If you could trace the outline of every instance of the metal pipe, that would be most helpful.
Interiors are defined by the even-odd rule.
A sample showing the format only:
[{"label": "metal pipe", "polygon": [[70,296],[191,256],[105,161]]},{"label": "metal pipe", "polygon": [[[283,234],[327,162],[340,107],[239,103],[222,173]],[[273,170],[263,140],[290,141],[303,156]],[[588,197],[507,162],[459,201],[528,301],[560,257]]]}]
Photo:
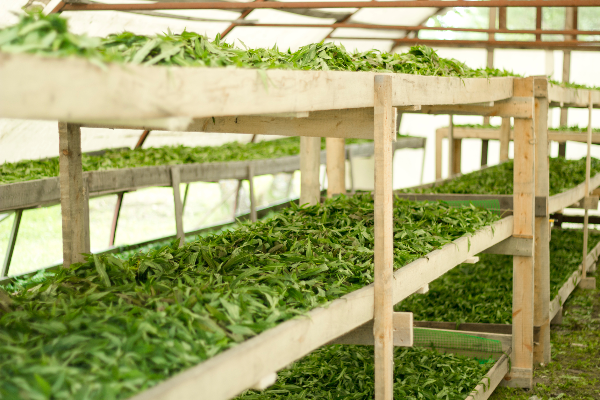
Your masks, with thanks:
[{"label": "metal pipe", "polygon": [[[573,0],[487,0],[483,1],[461,0],[440,0],[422,1],[403,0],[399,1],[346,1],[286,2],[269,1],[244,3],[245,2],[208,2],[196,3],[182,2],[139,4],[84,4],[76,3],[66,4],[61,11],[74,11],[111,10],[115,11],[130,10],[163,10],[186,9],[235,9],[239,10],[262,9],[307,9],[330,8],[396,8],[451,7],[536,7],[540,6],[551,7],[568,7],[573,5]],[[583,7],[600,7],[600,0],[578,0],[577,5]]]}]

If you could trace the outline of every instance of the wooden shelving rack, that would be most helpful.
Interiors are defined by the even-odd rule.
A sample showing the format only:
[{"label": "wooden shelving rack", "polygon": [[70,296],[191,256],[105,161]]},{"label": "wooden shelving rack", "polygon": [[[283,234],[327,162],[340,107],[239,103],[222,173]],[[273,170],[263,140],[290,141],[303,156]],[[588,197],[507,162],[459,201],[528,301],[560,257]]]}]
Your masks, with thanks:
[{"label": "wooden shelving rack", "polygon": [[[467,79],[359,72],[302,71],[151,67],[132,65],[106,65],[104,69],[80,59],[42,58],[28,55],[0,54],[0,117],[59,120],[60,156],[60,189],[63,224],[64,266],[83,260],[81,254],[86,252],[87,196],[81,165],[81,126],[143,127],[147,129],[183,129],[198,132],[218,132],[301,136],[302,203],[318,201],[319,137],[375,139],[375,283],[310,312],[307,317],[288,321],[173,377],[138,395],[134,399],[189,399],[199,397],[215,400],[229,399],[321,346],[335,341],[365,324],[373,323],[373,331],[366,331],[375,348],[375,399],[380,400],[393,398],[393,342],[410,342],[410,337],[398,337],[412,331],[412,314],[393,313],[393,305],[410,295],[456,266],[491,247],[501,244],[506,254],[514,254],[514,311],[510,380],[512,386],[531,387],[534,359],[534,327],[537,323],[539,288],[546,277],[536,271],[547,265],[548,209],[543,217],[535,217],[536,197],[548,197],[547,145],[546,128],[548,96],[547,80],[540,78],[513,78]],[[461,112],[515,117],[515,162],[513,214],[467,237],[463,237],[395,271],[393,265],[392,142],[395,135],[395,110],[443,113]],[[491,381],[499,382],[507,372],[507,357],[491,373]],[[524,246],[530,250],[515,255],[514,246]],[[177,169],[172,181],[183,180],[183,174]],[[31,73],[44,69],[44,74]]]}]

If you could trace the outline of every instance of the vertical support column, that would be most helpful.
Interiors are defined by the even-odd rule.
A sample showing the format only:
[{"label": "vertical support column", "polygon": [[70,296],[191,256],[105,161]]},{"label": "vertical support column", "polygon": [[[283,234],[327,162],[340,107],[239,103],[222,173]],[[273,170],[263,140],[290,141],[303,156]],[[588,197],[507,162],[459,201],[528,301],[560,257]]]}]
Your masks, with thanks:
[{"label": "vertical support column", "polygon": [[327,191],[327,196],[332,197],[338,194],[346,194],[345,177],[345,161],[346,157],[345,146],[345,138],[326,138],[326,166],[328,186]]},{"label": "vertical support column", "polygon": [[393,400],[393,298],[393,217],[392,174],[392,136],[393,132],[392,81],[390,75],[376,75],[374,85],[374,118],[375,174],[374,234],[375,239],[374,260],[374,294],[374,341],[375,363],[375,400]]},{"label": "vertical support column", "polygon": [[320,190],[319,177],[320,163],[321,141],[321,137],[301,137],[300,156],[301,184],[300,205],[307,204],[314,205],[320,202]]},{"label": "vertical support column", "polygon": [[250,162],[248,169],[249,192],[250,204],[250,218],[252,222],[257,222],[257,217],[256,200],[254,186],[254,163]]},{"label": "vertical support column", "polygon": [[549,319],[550,307],[550,252],[549,248],[550,236],[550,229],[548,208],[549,188],[549,145],[547,125],[548,117],[548,79],[535,77],[533,81],[533,94],[535,102],[535,118],[534,123],[536,144],[535,149],[535,195],[546,198],[546,211],[544,217],[535,217],[534,276],[534,326],[539,334],[534,339],[534,363],[539,364],[543,363],[547,365],[551,361],[550,344],[550,323]]},{"label": "vertical support column", "polygon": [[[563,62],[562,81],[566,83],[570,81],[571,52],[570,50],[563,50]],[[572,30],[576,27],[574,25],[575,19],[575,7],[566,7],[565,12],[565,30]],[[560,117],[560,126],[568,126],[568,108],[561,108]],[[566,142],[559,143],[559,156],[564,158],[566,155]],[[565,35],[564,40],[573,40],[573,35]]]},{"label": "vertical support column", "polygon": [[591,90],[589,94],[588,117],[587,142],[586,171],[585,194],[584,205],[585,203],[584,225],[583,229],[584,233],[583,247],[582,276],[579,286],[584,289],[595,289],[596,285],[595,277],[587,277],[587,271],[589,266],[587,265],[588,245],[588,234],[589,212],[588,206],[589,202],[588,199],[590,192],[591,157],[592,125],[592,113],[593,107]]},{"label": "vertical support column", "polygon": [[179,246],[183,246],[185,239],[184,229],[183,222],[183,207],[181,199],[180,186],[181,182],[180,173],[180,168],[174,165],[171,169],[171,180],[173,192],[176,227],[176,236],[180,239]]},{"label": "vertical support column", "polygon": [[89,227],[85,223],[90,219],[85,215],[87,208],[85,204],[86,199],[83,182],[81,140],[81,130],[79,125],[69,123],[59,122],[59,175],[61,203],[63,247],[63,266],[68,268],[71,264],[84,261],[83,253],[89,253],[89,236],[85,235]]},{"label": "vertical support column", "polygon": [[355,192],[355,187],[354,178],[355,180],[354,173],[354,155],[352,149],[348,149],[346,153],[346,156],[348,160],[349,164],[350,185],[350,191],[353,195]]},{"label": "vertical support column", "polygon": [[462,157],[461,159],[462,151],[462,139],[454,139],[453,152],[454,150],[453,159],[453,168],[452,173],[453,175],[462,173],[461,172],[461,163]]},{"label": "vertical support column", "polygon": [[15,246],[22,217],[23,210],[15,210],[15,217],[10,234],[6,253],[1,272],[0,277],[4,277],[8,276],[10,265],[14,251]]},{"label": "vertical support column", "polygon": [[436,171],[435,174],[435,179],[438,180],[442,179],[442,146],[443,134],[441,133],[436,130],[435,154],[436,155],[435,164]]},{"label": "vertical support column", "polygon": [[[480,162],[481,167],[486,166],[488,161],[489,145],[489,139],[482,139],[481,164]],[[488,24],[489,29],[496,29],[497,8],[493,7],[489,7]],[[494,68],[494,48],[487,48],[487,60],[486,64],[487,68]],[[483,125],[490,125],[490,117],[483,117]],[[491,32],[488,36],[488,40],[495,41],[495,34]]]},{"label": "vertical support column", "polygon": [[115,246],[114,245],[116,237],[116,232],[121,208],[124,195],[125,191],[121,193],[117,194],[117,198],[114,211],[109,240],[109,247]]},{"label": "vertical support column", "polygon": [[[512,365],[508,386],[530,388],[532,384],[533,364],[533,317],[534,295],[534,257],[513,256],[513,302],[512,325],[512,345],[513,353],[511,361]],[[515,118],[514,139],[515,148],[514,161],[514,224],[513,237],[534,239],[535,173],[535,141],[533,119],[525,119]],[[532,94],[533,78],[515,79],[514,96],[523,97]]]},{"label": "vertical support column", "polygon": [[500,131],[500,153],[499,158],[500,162],[508,160],[509,156],[509,149],[511,126],[511,122],[510,117],[506,117],[502,119]]},{"label": "vertical support column", "polygon": [[452,177],[454,170],[454,164],[455,166],[454,160],[455,152],[454,145],[455,147],[454,132],[453,115],[449,115],[448,141],[448,177]]}]

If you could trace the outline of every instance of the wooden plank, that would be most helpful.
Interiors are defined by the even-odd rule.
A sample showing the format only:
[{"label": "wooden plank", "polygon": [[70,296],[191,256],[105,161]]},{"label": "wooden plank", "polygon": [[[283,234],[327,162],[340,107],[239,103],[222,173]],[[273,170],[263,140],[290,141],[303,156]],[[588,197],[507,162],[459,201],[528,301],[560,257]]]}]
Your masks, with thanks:
[{"label": "wooden plank", "polygon": [[181,198],[180,187],[181,181],[180,174],[180,170],[178,166],[173,166],[170,168],[171,176],[171,184],[173,191],[174,204],[176,227],[176,235],[180,240],[179,244],[181,248],[184,245],[185,239],[183,223],[183,208]]},{"label": "wooden plank", "polygon": [[[454,135],[455,139],[463,139],[470,138],[486,140],[500,140],[500,128],[480,128],[460,127],[454,126]],[[587,133],[579,133],[571,131],[555,131],[553,130],[548,132],[549,141],[560,142],[572,141],[575,142],[587,143]],[[448,127],[444,127],[436,129],[436,134],[440,134],[442,138],[447,137]],[[592,143],[596,144],[600,144],[600,134],[596,133],[593,133],[592,138]],[[511,142],[514,138],[514,130],[510,129],[509,139]]]},{"label": "wooden plank", "polygon": [[[550,342],[550,324],[549,313],[550,291],[550,226],[548,208],[544,216],[535,216],[535,224],[534,235],[535,239],[534,272],[534,326],[539,329],[539,334],[536,339],[537,344],[534,348],[534,363],[547,365],[551,361]],[[535,101],[535,120],[534,124],[536,145],[535,150],[535,195],[549,197],[549,151],[548,128],[548,106],[547,91],[548,79],[535,77],[533,81]],[[541,98],[540,94],[545,96]]]},{"label": "wooden plank", "polygon": [[436,158],[435,165],[436,171],[435,175],[437,181],[438,180],[442,179],[442,140],[443,136],[436,131],[435,154]]},{"label": "wooden plank", "polygon": [[509,159],[509,142],[511,138],[510,133],[511,135],[511,122],[510,117],[505,117],[507,118],[502,118],[502,122],[499,134],[500,142],[500,154],[499,159],[501,162]]},{"label": "wooden plank", "polygon": [[15,247],[23,212],[23,210],[16,210],[11,230],[8,241],[6,253],[4,258],[3,263],[2,269],[0,273],[0,277],[4,277],[8,276],[9,270],[13,255]]},{"label": "wooden plank", "polygon": [[[247,69],[155,66],[108,64],[103,69],[85,59],[43,57],[25,54],[4,54],[0,58],[0,117],[11,118],[58,120],[73,122],[138,119],[138,120],[187,117],[194,118],[327,110],[373,107],[374,72],[272,70],[262,71]],[[466,79],[399,74],[390,74],[393,83],[393,106],[478,103],[510,98],[513,94],[512,77]],[[43,69],[45,74],[36,74]]]},{"label": "wooden plank", "polygon": [[[589,95],[588,117],[587,138],[586,170],[585,185],[585,192],[586,200],[589,199],[590,189],[591,161],[591,149],[592,127],[592,111],[593,109],[591,92]],[[583,241],[583,247],[582,256],[583,260],[582,275],[582,282],[587,278],[587,257],[588,235],[589,210],[586,203],[585,205],[584,223],[583,232],[584,236]]]},{"label": "wooden plank", "polygon": [[[530,388],[532,384],[533,366],[533,317],[534,295],[534,257],[513,256],[513,350],[512,365],[515,378],[511,383]],[[521,238],[534,238],[534,228],[535,158],[535,140],[533,119],[515,118],[514,165],[514,227],[513,236]],[[533,78],[515,79],[515,95],[532,95]]]},{"label": "wooden plank", "polygon": [[346,158],[345,141],[343,138],[326,138],[326,166],[328,187],[327,188],[327,196],[332,197],[338,194],[346,194],[346,183],[345,162]]},{"label": "wooden plank", "polygon": [[476,387],[465,400],[487,400],[492,394],[495,389],[502,381],[510,369],[510,361],[508,356],[504,353]]},{"label": "wooden plank", "polygon": [[[287,321],[196,366],[188,369],[136,396],[131,400],[179,400],[196,399],[199,392],[211,400],[225,400],[234,397],[268,374],[281,369],[319,347],[373,319],[374,313],[374,285],[369,285],[332,302],[325,308],[319,308],[312,311],[305,317]],[[458,239],[394,272],[393,304],[398,303],[426,284],[436,279],[468,258],[510,236],[513,230],[513,217],[508,217],[478,231],[471,236]]]},{"label": "wooden plank", "polygon": [[534,240],[526,238],[511,237],[485,250],[484,253],[493,254],[499,254],[519,256],[530,257],[534,255]]},{"label": "wooden plank", "polygon": [[250,163],[248,167],[249,194],[250,202],[250,219],[252,222],[256,222],[258,218],[257,217],[257,211],[256,206],[257,208],[256,200],[254,182],[254,164]]},{"label": "wooden plank", "polygon": [[454,132],[453,115],[449,115],[448,139],[448,177],[452,177],[454,174],[454,169],[455,164],[454,159],[456,153],[454,147],[456,144],[454,137]]},{"label": "wooden plank", "polygon": [[462,150],[462,139],[454,139],[453,152],[453,175],[460,174],[461,172]]},{"label": "wooden plank", "polygon": [[313,205],[318,203],[320,198],[320,185],[319,181],[321,144],[321,139],[312,137],[301,137],[300,156],[301,184],[300,204],[302,205],[306,204]]},{"label": "wooden plank", "polygon": [[504,117],[527,118],[532,118],[533,114],[533,106],[531,98],[515,97],[505,100],[497,101],[491,106],[464,104],[432,105],[422,105],[420,113],[426,114],[444,114],[467,115],[497,116]]},{"label": "wooden plank", "polygon": [[388,75],[376,75],[374,79],[374,129],[375,159],[374,222],[374,323],[373,327],[375,362],[375,400],[393,400],[394,371],[393,350],[393,265],[394,261],[393,236],[392,141],[395,136],[394,111],[392,104],[392,78]]},{"label": "wooden plank", "polygon": [[63,253],[63,266],[67,268],[73,263],[84,261],[83,253],[89,253],[89,242],[86,243],[86,226],[85,205],[82,168],[81,139],[81,131],[78,125],[63,122],[59,122],[59,148],[60,192],[62,223]]},{"label": "wooden plank", "polygon": [[[407,312],[393,312],[393,345],[396,347],[413,347],[413,313]],[[331,344],[364,345],[374,345],[374,336],[373,321],[370,321],[364,324],[329,343]]]},{"label": "wooden plank", "polygon": [[548,88],[548,94],[550,105],[556,107],[556,106],[573,108],[588,108],[590,93],[592,97],[592,104],[594,108],[600,107],[600,91],[595,90],[583,89],[567,88],[550,84]]},{"label": "wooden plank", "polygon": [[453,322],[431,321],[415,321],[414,324],[415,327],[446,330],[465,331],[472,332],[477,334],[482,333],[499,334],[507,336],[510,336],[512,332],[512,326],[509,324],[500,324],[478,323],[465,323]]}]

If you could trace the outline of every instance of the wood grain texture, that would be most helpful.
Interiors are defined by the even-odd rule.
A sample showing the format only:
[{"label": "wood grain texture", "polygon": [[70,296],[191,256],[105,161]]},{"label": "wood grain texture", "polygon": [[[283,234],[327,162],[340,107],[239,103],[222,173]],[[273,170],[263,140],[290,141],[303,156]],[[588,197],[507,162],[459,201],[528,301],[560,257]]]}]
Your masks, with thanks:
[{"label": "wood grain texture", "polygon": [[68,268],[73,263],[84,261],[82,253],[89,253],[89,242],[86,243],[86,223],[89,219],[84,214],[87,209],[84,204],[85,198],[83,183],[81,140],[81,131],[78,125],[62,122],[58,122],[59,136],[59,172],[61,209],[62,219],[63,254],[63,266]]},{"label": "wood grain texture", "polygon": [[306,204],[313,205],[318,203],[320,198],[320,179],[319,181],[321,146],[321,138],[309,137],[301,137],[300,148],[300,159],[301,185],[300,204],[302,205]]},{"label": "wood grain texture", "polygon": [[338,194],[346,194],[346,182],[345,163],[346,157],[345,140],[342,138],[328,138],[326,140],[326,161],[327,181],[328,185],[327,190],[327,196],[331,197]]},{"label": "wood grain texture", "polygon": [[501,128],[499,133],[500,145],[500,154],[499,159],[501,162],[509,159],[509,147],[511,128],[511,121],[510,117],[505,117],[507,118],[502,118]]},{"label": "wood grain texture", "polygon": [[[409,312],[393,312],[393,343],[395,347],[413,347],[413,314]],[[329,343],[331,344],[364,345],[374,345],[373,321],[368,322]]]},{"label": "wood grain texture", "polygon": [[394,111],[392,105],[392,78],[388,75],[377,75],[374,79],[374,142],[375,146],[374,237],[374,323],[373,327],[374,337],[375,367],[375,400],[393,400],[394,369],[393,352],[393,224],[392,139],[394,135]]},{"label": "wood grain texture", "polygon": [[418,113],[429,114],[444,114],[467,115],[497,116],[502,117],[532,118],[532,99],[523,97],[513,97],[509,99],[494,102],[493,105],[473,104],[459,104],[429,105],[423,105]]},{"label": "wood grain texture", "polygon": [[[343,109],[373,107],[374,72],[348,72],[272,70],[260,71],[249,69],[149,66],[125,64],[107,64],[105,68],[101,68],[84,59],[43,57],[31,55],[0,53],[0,117],[73,121],[138,120],[180,117],[192,118]],[[399,74],[390,74],[393,83],[392,106],[478,103],[496,101],[512,97],[512,77],[481,79],[448,78]]]}]

